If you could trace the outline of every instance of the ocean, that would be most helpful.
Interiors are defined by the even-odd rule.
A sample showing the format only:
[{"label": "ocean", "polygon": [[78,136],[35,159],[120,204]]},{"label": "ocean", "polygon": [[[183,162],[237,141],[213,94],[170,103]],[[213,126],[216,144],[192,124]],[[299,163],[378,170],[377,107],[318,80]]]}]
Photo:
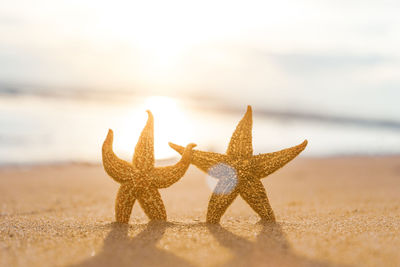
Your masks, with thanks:
[{"label": "ocean", "polygon": [[[99,163],[101,159],[101,146],[109,128],[114,130],[114,151],[123,159],[130,160],[139,135],[147,120],[147,108],[153,112],[155,120],[155,154],[157,159],[166,159],[179,156],[168,145],[169,141],[182,145],[192,142],[196,143],[199,149],[223,153],[227,147],[232,133],[246,110],[247,103],[226,103],[213,99],[180,98],[168,96],[151,96],[122,93],[115,97],[116,94],[99,93],[61,94],[56,95],[21,92],[4,92],[0,93],[0,165],[14,165],[77,162]],[[392,120],[358,118],[326,114],[310,113],[301,110],[293,111],[272,110],[258,104],[253,107],[253,141],[254,153],[262,153],[271,152],[299,144],[306,138],[309,142],[308,146],[301,156],[318,157],[364,155],[391,155],[400,153],[400,122]]]}]

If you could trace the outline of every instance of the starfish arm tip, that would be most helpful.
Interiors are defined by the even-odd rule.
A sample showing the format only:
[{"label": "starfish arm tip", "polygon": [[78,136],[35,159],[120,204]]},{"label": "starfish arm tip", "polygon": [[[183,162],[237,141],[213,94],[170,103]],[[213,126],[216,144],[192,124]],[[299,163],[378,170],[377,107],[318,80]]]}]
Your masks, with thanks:
[{"label": "starfish arm tip", "polygon": [[187,148],[191,149],[197,146],[197,144],[193,143],[189,143],[187,146]]},{"label": "starfish arm tip", "polygon": [[111,144],[112,146],[113,140],[113,133],[112,129],[109,129],[106,137],[103,143],[103,151],[109,147]]},{"label": "starfish arm tip", "polygon": [[252,119],[252,107],[251,105],[247,105],[247,109],[244,117],[248,117],[246,118],[250,119],[248,118]]},{"label": "starfish arm tip", "polygon": [[108,129],[107,137],[108,137],[112,138],[113,136],[113,130],[112,129]]},{"label": "starfish arm tip", "polygon": [[194,150],[193,152],[193,148],[197,146],[195,143],[189,143],[184,149],[182,155],[182,160],[189,160],[189,164],[190,162],[190,158],[191,160]]},{"label": "starfish arm tip", "polygon": [[169,146],[180,154],[182,154],[184,150],[184,147],[178,145],[171,142],[167,143],[169,144]]},{"label": "starfish arm tip", "polygon": [[306,139],[298,146],[302,148],[302,150],[304,150],[308,144],[308,140]]},{"label": "starfish arm tip", "polygon": [[152,121],[154,118],[152,113],[151,110],[146,110],[146,111],[148,115],[148,119],[150,119]]}]

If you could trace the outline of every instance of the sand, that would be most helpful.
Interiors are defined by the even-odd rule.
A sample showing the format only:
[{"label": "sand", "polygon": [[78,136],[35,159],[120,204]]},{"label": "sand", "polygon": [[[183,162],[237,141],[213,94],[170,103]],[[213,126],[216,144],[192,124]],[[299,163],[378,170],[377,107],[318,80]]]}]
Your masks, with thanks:
[{"label": "sand", "polygon": [[208,225],[204,223],[208,200],[211,191],[203,174],[192,166],[181,181],[161,191],[167,210],[169,223],[149,223],[139,205],[135,205],[130,224],[125,226],[114,223],[114,200],[118,185],[106,175],[100,165],[71,164],[28,167],[4,167],[0,169],[0,266],[7,266],[400,266],[400,157],[340,157],[336,158],[299,158],[269,177],[263,180],[278,221],[276,225],[265,225],[258,223],[258,217],[239,197],[228,210],[219,225]]}]

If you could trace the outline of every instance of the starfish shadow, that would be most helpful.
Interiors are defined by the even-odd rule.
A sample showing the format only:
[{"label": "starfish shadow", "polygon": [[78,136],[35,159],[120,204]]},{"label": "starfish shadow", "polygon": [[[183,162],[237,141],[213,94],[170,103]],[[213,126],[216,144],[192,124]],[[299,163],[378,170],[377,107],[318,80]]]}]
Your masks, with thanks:
[{"label": "starfish shadow", "polygon": [[232,259],[224,264],[222,266],[332,266],[331,264],[320,261],[313,260],[301,255],[297,254],[290,245],[281,227],[278,223],[268,223],[260,222],[255,225],[255,227],[262,227],[254,242],[250,241],[227,230],[219,224],[206,224],[210,232],[219,243],[230,250],[233,255]]},{"label": "starfish shadow", "polygon": [[156,245],[163,236],[167,228],[173,228],[174,230],[182,232],[199,229],[207,229],[216,240],[223,246],[229,249],[232,255],[231,259],[219,266],[338,266],[320,261],[314,260],[298,254],[293,250],[279,224],[275,223],[258,223],[253,226],[260,229],[254,242],[233,233],[218,224],[200,223],[188,224],[161,222],[149,222],[141,232],[132,238],[128,235],[130,227],[138,227],[125,224],[111,223],[111,230],[104,240],[104,244],[102,250],[96,255],[74,266],[74,267],[99,266],[192,266],[196,266],[184,259],[177,256],[173,253],[157,247]]},{"label": "starfish shadow", "polygon": [[111,230],[105,238],[103,247],[99,254],[74,266],[77,267],[96,266],[159,266],[167,264],[170,266],[193,266],[188,262],[170,252],[156,247],[157,242],[163,237],[165,230],[169,227],[169,223],[160,221],[162,222],[150,221],[146,226],[144,230],[131,239],[128,234],[130,226],[126,224],[114,223],[111,224]]}]

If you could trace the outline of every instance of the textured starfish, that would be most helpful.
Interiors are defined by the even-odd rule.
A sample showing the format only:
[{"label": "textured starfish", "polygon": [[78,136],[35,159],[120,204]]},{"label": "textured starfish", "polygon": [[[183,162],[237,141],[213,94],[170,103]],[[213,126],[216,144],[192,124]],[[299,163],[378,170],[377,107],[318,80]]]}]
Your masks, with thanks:
[{"label": "textured starfish", "polygon": [[195,144],[189,144],[183,151],[181,160],[173,166],[154,168],[154,138],[153,134],[154,130],[153,115],[148,110],[148,120],[142,132],[136,145],[132,164],[125,161],[117,157],[112,150],[113,138],[113,131],[110,129],[102,147],[103,165],[106,172],[117,182],[121,184],[117,196],[115,206],[115,214],[117,222],[128,223],[132,209],[136,199],[138,200],[141,206],[150,220],[166,220],[166,211],[158,189],[169,187],[180,179],[185,173],[190,163],[192,155],[192,148],[196,146]]},{"label": "textured starfish", "polygon": [[[207,222],[212,223],[218,223],[228,207],[239,194],[264,221],[275,221],[275,217],[272,209],[269,203],[265,189],[260,180],[282,167],[304,150],[307,144],[307,140],[297,146],[271,153],[253,155],[252,140],[252,109],[249,105],[246,113],[237,126],[231,138],[226,154],[223,154],[193,150],[193,154],[191,163],[203,171],[219,180],[210,199],[207,214]],[[169,143],[171,147],[181,154],[184,154],[184,148],[173,143]]]}]

